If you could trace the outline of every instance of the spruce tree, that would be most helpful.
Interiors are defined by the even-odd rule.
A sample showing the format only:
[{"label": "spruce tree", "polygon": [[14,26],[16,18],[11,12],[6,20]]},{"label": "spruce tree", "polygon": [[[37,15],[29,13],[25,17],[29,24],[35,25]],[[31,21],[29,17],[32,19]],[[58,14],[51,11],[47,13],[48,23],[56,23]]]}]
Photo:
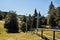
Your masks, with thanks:
[{"label": "spruce tree", "polygon": [[55,14],[56,11],[52,1],[51,2],[51,3],[49,7],[48,16],[47,24],[53,26],[55,26],[56,25],[55,20],[56,12]]},{"label": "spruce tree", "polygon": [[[57,7],[56,10],[56,18],[55,19],[57,24],[57,26],[60,20],[60,7]],[[60,27],[59,26],[59,28],[60,28]]]},{"label": "spruce tree", "polygon": [[33,21],[34,18],[30,15],[32,14],[29,14],[29,22],[28,20],[29,29],[31,30],[33,27],[34,26],[33,23],[34,19]]},{"label": "spruce tree", "polygon": [[41,15],[39,10],[39,12],[39,18]]},{"label": "spruce tree", "polygon": [[37,18],[36,18],[38,14],[36,9],[35,9],[33,17],[33,28],[36,28]]},{"label": "spruce tree", "polygon": [[41,15],[39,10],[39,14],[38,14],[40,18],[39,19],[38,21],[40,22],[38,24],[40,28],[41,28],[41,22],[42,24],[41,19]]}]

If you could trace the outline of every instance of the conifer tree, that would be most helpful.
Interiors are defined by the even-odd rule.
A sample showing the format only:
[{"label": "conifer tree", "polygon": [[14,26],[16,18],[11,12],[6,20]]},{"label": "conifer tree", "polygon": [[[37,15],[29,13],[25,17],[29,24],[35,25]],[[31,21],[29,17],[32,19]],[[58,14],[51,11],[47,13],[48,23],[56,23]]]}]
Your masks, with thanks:
[{"label": "conifer tree", "polygon": [[32,28],[32,23],[33,25],[32,18],[31,14],[29,14],[29,15],[28,25],[28,29],[31,30]]},{"label": "conifer tree", "polygon": [[49,7],[48,16],[47,24],[53,26],[55,26],[56,25],[55,20],[56,12],[55,14],[56,11],[54,6],[51,0],[51,3]]},{"label": "conifer tree", "polygon": [[0,12],[0,20],[4,19],[3,18],[1,11]]},{"label": "conifer tree", "polygon": [[[56,23],[58,26],[60,19],[60,7],[57,7],[56,10],[56,16],[55,21],[56,19]],[[60,28],[60,27],[59,26],[59,28]]]},{"label": "conifer tree", "polygon": [[39,25],[40,28],[41,26],[42,21],[41,23],[41,17],[40,10],[38,16],[39,14],[39,20],[37,21],[39,21],[38,25]]},{"label": "conifer tree", "polygon": [[36,9],[35,9],[33,17],[33,28],[36,28],[37,18],[36,18],[38,14]]}]

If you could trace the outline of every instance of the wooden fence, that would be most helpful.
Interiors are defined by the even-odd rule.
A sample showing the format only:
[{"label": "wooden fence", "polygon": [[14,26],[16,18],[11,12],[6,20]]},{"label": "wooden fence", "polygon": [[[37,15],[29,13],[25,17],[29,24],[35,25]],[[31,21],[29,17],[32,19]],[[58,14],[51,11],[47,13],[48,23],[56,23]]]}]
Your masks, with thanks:
[{"label": "wooden fence", "polygon": [[[42,28],[38,28],[38,30],[41,30],[41,34],[40,34],[42,38],[44,35],[44,33],[42,32],[47,31],[53,31],[52,34],[53,34],[52,39],[53,40],[57,40],[55,39],[59,40],[60,40],[60,39],[56,38],[56,37],[55,33],[58,32],[60,32],[60,30],[58,29],[48,29]],[[59,36],[60,36],[60,35],[59,34]]]}]

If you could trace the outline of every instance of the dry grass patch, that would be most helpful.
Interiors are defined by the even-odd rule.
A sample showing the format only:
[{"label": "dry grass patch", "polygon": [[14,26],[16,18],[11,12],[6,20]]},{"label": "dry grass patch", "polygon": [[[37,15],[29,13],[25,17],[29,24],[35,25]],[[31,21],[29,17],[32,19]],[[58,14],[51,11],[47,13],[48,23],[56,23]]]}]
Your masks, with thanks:
[{"label": "dry grass patch", "polygon": [[[44,31],[44,34],[48,35],[53,37],[53,31]],[[55,37],[60,38],[60,32],[55,32]]]},{"label": "dry grass patch", "polygon": [[0,35],[0,39],[3,39],[1,40],[11,38],[15,39],[19,39],[22,40],[20,39],[27,40],[40,40],[40,37],[35,34],[31,34],[20,32],[22,33],[11,33],[7,34],[9,33],[1,34]]},{"label": "dry grass patch", "polygon": [[4,27],[4,25],[5,21],[0,21],[0,40],[40,40],[40,37],[35,34],[29,33],[23,33],[25,32],[17,33],[6,33],[6,31]]},{"label": "dry grass patch", "polygon": [[0,21],[0,33],[4,32],[5,28],[4,30],[4,25],[5,21]]}]

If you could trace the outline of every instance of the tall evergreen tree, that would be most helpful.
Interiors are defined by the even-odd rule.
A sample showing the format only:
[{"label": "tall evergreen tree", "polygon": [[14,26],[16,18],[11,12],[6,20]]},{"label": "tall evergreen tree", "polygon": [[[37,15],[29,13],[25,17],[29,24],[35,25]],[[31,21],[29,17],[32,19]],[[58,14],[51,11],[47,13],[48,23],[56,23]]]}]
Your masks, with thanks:
[{"label": "tall evergreen tree", "polygon": [[48,13],[48,17],[47,24],[53,26],[55,26],[56,25],[55,20],[56,12],[55,14],[56,11],[52,1],[51,2]]},{"label": "tall evergreen tree", "polygon": [[54,7],[52,0],[51,3],[49,7],[49,10],[54,9],[55,9],[55,5]]},{"label": "tall evergreen tree", "polygon": [[36,28],[37,18],[36,18],[38,14],[36,9],[35,9],[33,17],[33,28]]},{"label": "tall evergreen tree", "polygon": [[38,25],[39,25],[40,28],[41,26],[42,21],[41,23],[41,17],[40,10],[38,16],[39,14],[39,20],[37,21],[39,21]]},{"label": "tall evergreen tree", "polygon": [[37,9],[35,7],[34,16],[35,17],[36,17],[38,13],[37,14]]},{"label": "tall evergreen tree", "polygon": [[33,23],[31,14],[29,14],[28,26],[28,29],[31,30],[32,28]]},{"label": "tall evergreen tree", "polygon": [[39,16],[41,16],[40,11],[39,12]]},{"label": "tall evergreen tree", "polygon": [[56,10],[56,22],[60,21],[60,7],[57,7]]}]

